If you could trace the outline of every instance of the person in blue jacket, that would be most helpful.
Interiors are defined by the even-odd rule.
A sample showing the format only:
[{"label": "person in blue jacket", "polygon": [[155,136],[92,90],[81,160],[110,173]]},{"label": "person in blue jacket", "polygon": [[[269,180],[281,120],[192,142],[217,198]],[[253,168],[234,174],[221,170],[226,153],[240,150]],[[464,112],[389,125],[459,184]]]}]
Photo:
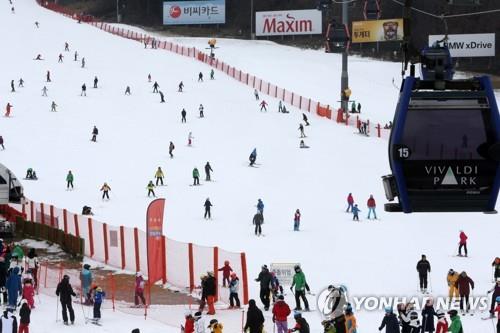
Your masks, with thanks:
[{"label": "person in blue jacket", "polygon": [[356,203],[352,209],[353,217],[353,221],[359,221],[359,212],[361,212],[361,210],[359,209],[357,204]]},{"label": "person in blue jacket", "polygon": [[101,287],[95,287],[94,294],[94,298],[93,317],[95,321],[99,321],[101,318],[101,310],[100,312],[101,305],[106,294],[105,293],[102,289]]},{"label": "person in blue jacket", "polygon": [[249,159],[250,163],[250,166],[253,166],[255,163],[257,155],[256,149],[255,147],[250,155]]},{"label": "person in blue jacket", "polygon": [[90,265],[88,264],[84,264],[81,273],[80,277],[82,285],[82,291],[85,298],[85,300],[84,304],[86,305],[90,305],[92,304],[91,291],[92,280],[93,280],[92,274],[90,270]]},{"label": "person in blue jacket", "polygon": [[393,312],[393,311],[392,307],[386,307],[385,310],[385,315],[379,329],[381,332],[384,327],[386,328],[385,332],[388,333],[400,333],[400,329],[398,320],[396,316]]},{"label": "person in blue jacket", "polygon": [[263,201],[260,199],[258,199],[258,202],[256,206],[257,207],[257,211],[261,213],[263,216],[264,205]]},{"label": "person in blue jacket", "polygon": [[10,307],[15,309],[17,305],[17,300],[22,290],[21,280],[21,276],[19,274],[19,267],[15,266],[12,270],[7,279],[6,284],[7,289],[8,293],[8,304]]}]

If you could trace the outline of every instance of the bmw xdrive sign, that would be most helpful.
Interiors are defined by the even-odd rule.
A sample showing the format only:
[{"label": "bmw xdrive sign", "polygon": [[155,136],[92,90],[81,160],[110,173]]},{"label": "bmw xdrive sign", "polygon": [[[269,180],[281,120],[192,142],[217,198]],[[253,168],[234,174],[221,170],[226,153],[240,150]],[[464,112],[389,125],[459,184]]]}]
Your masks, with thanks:
[{"label": "bmw xdrive sign", "polygon": [[225,24],[225,0],[209,0],[207,1],[165,1],[163,4],[163,25],[178,25],[201,24]]}]

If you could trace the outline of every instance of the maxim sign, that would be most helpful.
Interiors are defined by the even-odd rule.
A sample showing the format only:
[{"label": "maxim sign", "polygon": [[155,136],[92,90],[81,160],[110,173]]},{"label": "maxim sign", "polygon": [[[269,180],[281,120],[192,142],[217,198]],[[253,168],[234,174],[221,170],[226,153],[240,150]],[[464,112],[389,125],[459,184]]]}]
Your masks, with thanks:
[{"label": "maxim sign", "polygon": [[273,12],[256,12],[256,23],[255,32],[257,36],[295,35],[314,34],[322,34],[322,18],[321,11],[312,9],[314,10],[271,11]]}]

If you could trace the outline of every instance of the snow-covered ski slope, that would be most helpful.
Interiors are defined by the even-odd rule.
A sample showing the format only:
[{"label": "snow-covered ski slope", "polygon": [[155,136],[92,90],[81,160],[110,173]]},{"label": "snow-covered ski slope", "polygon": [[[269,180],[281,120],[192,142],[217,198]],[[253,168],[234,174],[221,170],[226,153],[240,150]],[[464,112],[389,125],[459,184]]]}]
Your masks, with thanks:
[{"label": "snow-covered ski slope", "polygon": [[[476,283],[476,294],[483,294],[490,285],[492,260],[498,253],[499,217],[479,214],[385,214],[382,210],[384,198],[380,177],[389,171],[386,141],[358,136],[352,129],[312,116],[310,127],[306,127],[308,150],[298,149],[301,114],[292,109],[289,115],[277,114],[277,100],[270,99],[270,112],[260,112],[252,90],[217,72],[215,81],[208,80],[209,67],[199,62],[161,50],[145,49],[140,43],[119,38],[38,7],[33,0],[15,3],[16,14],[11,14],[7,1],[0,5],[0,27],[9,33],[2,36],[3,50],[0,54],[0,105],[13,104],[11,118],[0,118],[0,135],[4,136],[6,149],[0,152],[0,160],[21,177],[28,167],[35,168],[40,179],[36,182],[24,181],[26,195],[33,200],[45,202],[77,212],[85,205],[93,207],[97,219],[111,224],[144,227],[145,209],[150,201],[145,187],[159,165],[165,170],[167,186],[155,189],[158,195],[166,198],[165,232],[168,237],[247,253],[250,279],[257,275],[261,264],[273,262],[301,262],[311,286],[316,291],[332,282],[343,282],[355,294],[412,295],[417,289],[416,262],[422,253],[427,254],[433,268],[432,282],[435,294],[444,294],[447,288],[445,281],[447,269],[466,270]],[[365,97],[361,103],[376,105],[396,100],[396,89],[379,89],[379,81],[390,87],[392,77],[399,75],[366,60],[358,63],[365,68],[351,73],[353,91]],[[258,197],[265,202],[264,238],[253,237],[251,220]],[[212,164],[214,182],[193,188],[191,174],[194,166],[202,170],[207,160]],[[360,224],[351,222],[351,216],[345,213],[345,198],[351,191],[363,211]],[[470,259],[454,258],[460,228],[468,232]],[[368,332],[378,326],[381,313],[358,313],[360,328]],[[366,200],[371,193],[377,198],[380,221],[366,221]],[[463,320],[467,328],[490,329],[491,324],[476,317]],[[160,104],[158,95],[152,93],[152,84],[146,81],[149,72],[166,96],[166,104]],[[214,205],[212,222],[203,220],[203,203],[208,196]],[[112,187],[110,202],[101,202],[99,189],[104,181]],[[292,232],[293,214],[298,207],[302,213],[301,233]],[[293,82],[299,93],[315,87],[298,75]],[[75,173],[75,191],[65,191],[65,179],[68,169]],[[241,63],[255,59],[252,48],[240,47]],[[257,147],[259,168],[248,168],[248,155]],[[280,84],[281,67],[269,67],[269,80]],[[332,84],[330,78],[311,72],[319,87]],[[9,81],[25,79],[25,86],[10,94]],[[74,50],[86,59],[86,69],[73,60]],[[99,128],[98,143],[89,142],[94,124]],[[176,144],[175,159],[168,158],[169,140]],[[180,123],[181,108],[188,110],[188,124]],[[205,106],[205,119],[197,119],[199,103]],[[87,85],[87,97],[80,97],[80,88],[84,81]],[[190,130],[195,138],[193,147],[186,147]],[[272,58],[276,45],[263,43]],[[315,328],[319,325],[317,315],[311,314],[309,318]],[[257,298],[257,283],[250,285],[251,296]],[[49,112],[52,99],[58,104],[58,112]],[[196,82],[199,71],[205,73],[205,83]],[[92,80],[97,74],[100,88],[92,89]],[[45,83],[46,70],[51,70],[52,83]],[[185,85],[183,94],[176,92],[181,79]],[[132,88],[132,96],[123,96],[127,84]],[[49,98],[40,96],[44,84],[48,89]],[[63,63],[57,63],[59,52],[65,56]],[[63,52],[66,40],[70,45],[70,52]],[[33,61],[41,53],[45,61]],[[34,21],[40,22],[40,29],[35,28]]]}]

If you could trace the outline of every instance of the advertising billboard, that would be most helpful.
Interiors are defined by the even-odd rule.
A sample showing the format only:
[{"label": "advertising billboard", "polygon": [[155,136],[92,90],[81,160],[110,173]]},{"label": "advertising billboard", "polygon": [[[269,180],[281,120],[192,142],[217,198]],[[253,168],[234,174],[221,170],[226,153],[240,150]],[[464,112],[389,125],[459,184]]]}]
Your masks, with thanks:
[{"label": "advertising billboard", "polygon": [[376,42],[395,41],[399,41],[403,39],[403,19],[386,19],[382,20],[358,21],[352,22],[352,43]]},{"label": "advertising billboard", "polygon": [[321,11],[314,9],[310,10],[298,10],[282,11],[256,12],[255,23],[255,32],[257,36],[297,35],[318,34],[322,34],[322,18]]},{"label": "advertising billboard", "polygon": [[[448,35],[448,39],[446,43],[450,51],[451,57],[491,57],[495,56],[495,33],[488,33],[484,34],[454,34]],[[444,35],[429,35],[429,47],[435,42],[443,39]]]},{"label": "advertising billboard", "polygon": [[163,4],[163,25],[179,25],[202,24],[225,24],[225,0],[208,0],[206,1],[165,1]]}]

